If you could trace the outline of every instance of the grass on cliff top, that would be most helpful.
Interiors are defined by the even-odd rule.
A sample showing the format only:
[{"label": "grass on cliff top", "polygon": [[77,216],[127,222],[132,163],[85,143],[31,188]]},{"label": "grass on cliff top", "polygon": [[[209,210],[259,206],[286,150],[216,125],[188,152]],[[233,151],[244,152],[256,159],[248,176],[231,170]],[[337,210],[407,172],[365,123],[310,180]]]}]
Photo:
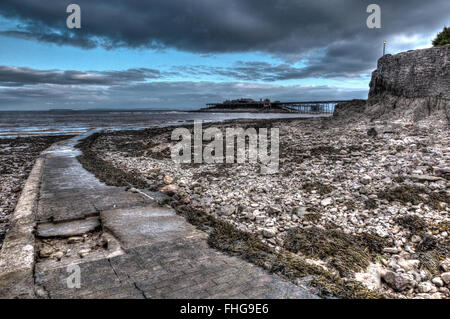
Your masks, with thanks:
[{"label": "grass on cliff top", "polygon": [[450,28],[448,27],[444,27],[443,31],[440,32],[432,42],[433,46],[441,46],[445,45],[450,44]]}]

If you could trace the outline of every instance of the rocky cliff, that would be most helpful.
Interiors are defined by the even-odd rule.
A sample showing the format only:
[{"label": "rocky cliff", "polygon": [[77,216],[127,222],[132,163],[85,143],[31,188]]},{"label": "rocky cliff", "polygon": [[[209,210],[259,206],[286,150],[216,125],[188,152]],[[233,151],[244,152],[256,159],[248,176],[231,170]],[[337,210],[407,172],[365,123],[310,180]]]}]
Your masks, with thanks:
[{"label": "rocky cliff", "polygon": [[[377,68],[372,74],[368,99],[364,107],[358,106],[359,113],[371,120],[378,119],[400,119],[418,121],[433,115],[450,121],[450,45],[426,49],[406,51],[395,55],[386,55],[379,59]],[[347,114],[346,109],[355,108],[350,105],[338,105],[337,115]]]},{"label": "rocky cliff", "polygon": [[373,71],[370,86],[369,99],[376,98],[378,95],[388,93],[394,96],[410,98],[444,97],[450,99],[450,45],[420,50],[414,50],[393,55],[388,54],[379,59],[377,69]]}]

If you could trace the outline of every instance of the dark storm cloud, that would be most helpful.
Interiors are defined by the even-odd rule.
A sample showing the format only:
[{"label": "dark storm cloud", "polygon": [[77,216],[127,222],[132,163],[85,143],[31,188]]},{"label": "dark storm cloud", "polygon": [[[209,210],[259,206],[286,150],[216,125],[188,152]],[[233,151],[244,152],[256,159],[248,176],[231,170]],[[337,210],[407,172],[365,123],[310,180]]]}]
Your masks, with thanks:
[{"label": "dark storm cloud", "polygon": [[221,101],[232,98],[247,97],[258,99],[268,97],[274,100],[286,101],[291,99],[298,100],[342,99],[361,98],[367,97],[367,90],[359,89],[345,89],[328,86],[312,86],[292,85],[284,86],[269,84],[261,84],[237,82],[226,82],[222,83],[210,82],[168,82],[163,81],[118,85],[109,87],[78,85],[39,84],[27,86],[4,88],[0,87],[0,110],[6,110],[29,109],[31,105],[33,110],[55,108],[75,108],[79,109],[94,108],[136,108],[140,107],[151,108],[194,108],[203,107],[207,103]]},{"label": "dark storm cloud", "polygon": [[[450,1],[446,0],[388,0],[347,0],[341,1],[319,0],[310,1],[268,0],[154,0],[150,1],[132,0],[96,0],[76,0],[82,11],[82,28],[78,30],[68,30],[65,25],[67,2],[56,0],[1,0],[0,5],[0,14],[21,20],[21,26],[16,30],[3,30],[1,34],[60,44],[69,44],[84,48],[100,46],[110,49],[121,47],[175,48],[179,50],[207,54],[230,52],[264,52],[282,57],[288,62],[306,58],[310,65],[321,64],[310,68],[310,72],[321,76],[345,72],[350,67],[350,73],[365,71],[372,67],[380,53],[381,40],[397,35],[430,34],[450,21]],[[367,4],[377,2],[382,8],[382,28],[369,30],[366,26]],[[310,56],[316,50],[325,50],[319,60]],[[327,67],[334,64],[334,68],[329,73]]]},{"label": "dark storm cloud", "polygon": [[130,69],[123,71],[89,71],[83,72],[71,70],[66,71],[52,70],[40,70],[23,67],[0,66],[0,86],[11,86],[9,87],[42,84],[78,85],[115,85],[127,82],[137,82],[144,81],[148,79],[155,79],[161,76],[160,72],[156,70],[144,68]]}]

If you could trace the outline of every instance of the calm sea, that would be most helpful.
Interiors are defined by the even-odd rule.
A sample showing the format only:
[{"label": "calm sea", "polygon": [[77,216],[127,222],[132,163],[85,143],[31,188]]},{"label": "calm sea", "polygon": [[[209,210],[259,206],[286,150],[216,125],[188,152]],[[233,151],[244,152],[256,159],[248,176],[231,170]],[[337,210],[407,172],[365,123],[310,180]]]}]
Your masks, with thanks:
[{"label": "calm sea", "polygon": [[311,117],[311,115],[302,114],[270,113],[261,114],[249,113],[200,113],[177,111],[26,111],[22,112],[16,111],[5,111],[0,113],[0,137],[34,136],[39,135],[70,134],[80,134],[92,129],[118,130],[123,129],[139,129],[152,127],[164,124],[172,125],[177,124],[190,123],[195,120],[201,120],[205,122],[216,121],[220,121],[232,119],[259,119]]}]

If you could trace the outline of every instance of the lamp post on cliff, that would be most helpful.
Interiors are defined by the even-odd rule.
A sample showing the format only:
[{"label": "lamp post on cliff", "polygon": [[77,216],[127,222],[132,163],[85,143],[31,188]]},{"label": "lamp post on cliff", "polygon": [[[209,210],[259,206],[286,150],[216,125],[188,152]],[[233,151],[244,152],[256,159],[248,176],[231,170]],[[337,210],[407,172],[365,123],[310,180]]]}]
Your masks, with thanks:
[{"label": "lamp post on cliff", "polygon": [[386,41],[385,39],[383,42],[383,57],[385,55]]}]

